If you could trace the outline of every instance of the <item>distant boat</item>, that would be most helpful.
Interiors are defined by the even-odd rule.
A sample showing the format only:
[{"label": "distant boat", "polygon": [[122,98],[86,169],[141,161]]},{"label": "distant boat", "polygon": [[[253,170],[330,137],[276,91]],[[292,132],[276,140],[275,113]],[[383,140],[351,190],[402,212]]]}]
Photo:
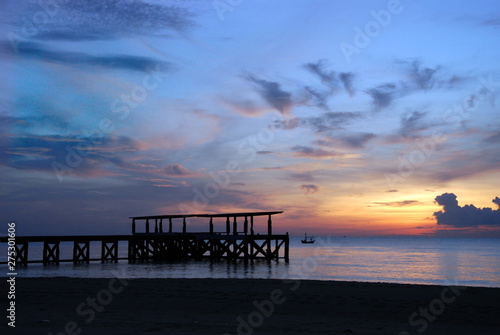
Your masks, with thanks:
[{"label": "distant boat", "polygon": [[304,239],[301,240],[302,243],[307,244],[311,244],[315,242],[315,240],[313,236],[308,238],[307,235],[306,233]]}]

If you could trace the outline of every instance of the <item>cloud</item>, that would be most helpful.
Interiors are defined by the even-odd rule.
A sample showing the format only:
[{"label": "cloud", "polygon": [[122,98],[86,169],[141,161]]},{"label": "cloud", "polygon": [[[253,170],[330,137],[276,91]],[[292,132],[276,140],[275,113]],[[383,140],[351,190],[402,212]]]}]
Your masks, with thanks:
[{"label": "cloud", "polygon": [[367,143],[378,136],[372,133],[360,132],[346,132],[344,133],[339,133],[327,134],[327,136],[316,141],[314,143],[321,146],[329,146],[327,147],[335,146],[346,147],[350,149],[360,149],[364,148]]},{"label": "cloud", "polygon": [[19,45],[18,50],[19,48],[18,54],[25,57],[52,63],[75,65],[82,66],[82,65],[103,67],[103,68],[131,70],[138,71],[147,71],[148,68],[156,68],[159,64],[164,69],[171,66],[169,63],[152,59],[152,58],[127,55],[101,56],[93,56],[83,53],[60,51],[53,51],[49,50],[39,43],[26,42]]},{"label": "cloud", "polygon": [[298,145],[291,148],[291,149],[294,153],[295,158],[296,157],[311,158],[319,159],[332,158],[336,157],[343,156],[343,154],[338,152],[330,151],[325,150],[311,147]]},{"label": "cloud", "polygon": [[358,112],[325,112],[319,116],[309,117],[299,117],[282,120],[276,120],[273,125],[277,128],[288,130],[300,127],[310,127],[314,131],[318,133],[341,129],[351,121],[362,117],[362,113]]},{"label": "cloud", "polygon": [[431,88],[435,85],[436,81],[436,75],[440,67],[433,68],[423,67],[422,66],[421,62],[416,60],[409,64],[409,69],[408,73],[410,81],[414,83],[418,89],[427,90]]},{"label": "cloud", "polygon": [[385,202],[373,202],[373,204],[384,206],[396,207],[400,207],[416,205],[420,203],[419,201],[415,200],[405,200],[403,201]]},{"label": "cloud", "polygon": [[169,164],[171,165],[167,165],[164,169],[165,174],[169,176],[176,177],[183,177],[196,175],[197,174],[193,172],[186,168],[180,164]]},{"label": "cloud", "polygon": [[282,90],[279,83],[257,78],[251,75],[249,75],[245,78],[257,85],[258,91],[263,99],[271,106],[276,109],[283,114],[289,114],[293,105],[291,93]]},{"label": "cloud", "polygon": [[[58,3],[56,15],[51,16],[47,24],[39,26],[36,37],[42,39],[79,41],[84,40],[101,40],[132,36],[161,34],[165,35],[166,31],[184,32],[190,27],[194,25],[192,12],[186,8],[175,6],[165,6],[158,3],[152,3],[137,0],[133,1],[127,0],[72,0]],[[25,17],[33,17],[33,14],[40,10],[39,6],[33,5],[25,8],[23,12]],[[18,19],[19,24],[25,21]]]},{"label": "cloud", "polygon": [[289,180],[302,181],[306,182],[308,181],[312,181],[315,179],[314,175],[310,172],[293,172],[295,173],[291,173],[288,177],[284,178],[285,179]]},{"label": "cloud", "polygon": [[435,198],[435,203],[443,207],[443,211],[434,212],[433,216],[436,218],[438,225],[445,225],[462,228],[467,227],[490,226],[500,226],[500,202],[500,198],[496,197],[491,201],[499,207],[495,211],[490,208],[478,208],[473,205],[466,205],[462,207],[458,205],[457,196],[452,193],[445,193]]},{"label": "cloud", "polygon": [[304,67],[310,72],[318,77],[322,83],[330,89],[330,93],[335,93],[341,86],[351,97],[354,93],[353,82],[355,75],[350,72],[344,72],[336,73],[335,71],[327,70],[326,67],[326,60],[318,60],[317,62],[304,64]]},{"label": "cloud", "polygon": [[484,139],[484,142],[489,143],[495,144],[496,143],[500,143],[500,131],[496,131],[498,132],[493,133]]},{"label": "cloud", "polygon": [[319,186],[312,184],[302,184],[300,187],[301,190],[304,190],[306,195],[312,194],[317,192],[319,190]]},{"label": "cloud", "polygon": [[440,65],[434,68],[422,66],[421,62],[417,60],[398,60],[394,63],[403,65],[403,73],[407,78],[407,80],[389,82],[370,88],[364,91],[372,98],[372,103],[374,111],[379,111],[390,106],[394,100],[415,92],[426,91],[436,88],[452,88],[458,83],[462,82],[464,78],[457,75],[450,75],[442,72]]},{"label": "cloud", "polygon": [[342,83],[344,88],[348,93],[351,96],[353,96],[355,92],[353,86],[353,80],[355,76],[353,73],[340,73],[339,78]]},{"label": "cloud", "polygon": [[[76,136],[68,136],[52,135],[48,136],[29,135],[13,137],[7,147],[0,148],[0,164],[17,170],[38,171],[50,173],[55,173],[63,171],[63,175],[67,173],[82,176],[115,175],[119,170],[149,171],[157,169],[154,165],[138,162],[133,156],[144,149],[144,144],[132,138],[124,136],[111,136],[104,138],[84,138]],[[54,164],[58,165],[56,169]]]},{"label": "cloud", "polygon": [[388,83],[390,84],[385,84],[377,86],[377,87],[366,90],[366,92],[372,99],[372,104],[375,111],[379,111],[388,107],[397,96],[399,92],[398,87],[394,84]]}]

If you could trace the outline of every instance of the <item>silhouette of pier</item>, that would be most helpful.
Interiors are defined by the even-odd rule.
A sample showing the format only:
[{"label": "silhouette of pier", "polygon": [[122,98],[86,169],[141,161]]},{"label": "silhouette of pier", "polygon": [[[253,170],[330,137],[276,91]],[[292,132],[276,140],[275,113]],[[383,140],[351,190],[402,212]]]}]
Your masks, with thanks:
[{"label": "silhouette of pier", "polygon": [[[127,260],[131,263],[153,261],[175,261],[192,259],[231,260],[241,259],[246,261],[259,259],[276,260],[283,259],[289,261],[289,234],[273,234],[272,223],[272,215],[284,213],[281,211],[264,212],[231,213],[217,214],[184,214],[130,217],[132,221],[132,235],[91,235],[69,236],[15,236],[16,265],[25,265],[29,263],[58,264],[62,262],[87,263],[92,261],[109,262],[117,262],[121,260]],[[208,230],[204,232],[187,232],[187,226],[190,218],[202,218],[207,220]],[[43,244],[43,254],[41,259],[34,259],[29,252],[29,245],[37,242]],[[257,216],[267,218],[267,230],[263,232],[256,232],[254,220]],[[61,256],[61,242],[72,243],[72,255]],[[216,231],[214,222],[218,220],[222,220],[225,227],[224,231]],[[119,245],[127,244],[127,256],[119,256]],[[96,257],[95,252],[91,254],[90,249],[100,246],[100,256]],[[173,225],[178,227],[180,221],[182,231],[176,232]],[[0,242],[8,243],[8,237],[0,237]]]}]

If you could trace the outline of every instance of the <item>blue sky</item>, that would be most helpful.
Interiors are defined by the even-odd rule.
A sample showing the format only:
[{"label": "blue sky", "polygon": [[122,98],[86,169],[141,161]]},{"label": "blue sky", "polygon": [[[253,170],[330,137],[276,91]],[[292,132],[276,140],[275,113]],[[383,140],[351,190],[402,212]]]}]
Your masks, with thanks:
[{"label": "blue sky", "polygon": [[[191,212],[284,210],[275,229],[300,234],[306,229],[317,234],[383,235],[402,234],[499,236],[500,221],[496,199],[500,183],[500,125],[498,121],[500,4],[496,1],[330,1],[250,1],[41,1],[37,3],[4,0],[1,5],[0,95],[1,220],[15,220],[24,234],[87,233],[128,233],[130,216]],[[436,196],[454,194],[459,204],[436,201]],[[462,207],[478,219],[460,220]],[[435,213],[447,210],[451,219]]]}]

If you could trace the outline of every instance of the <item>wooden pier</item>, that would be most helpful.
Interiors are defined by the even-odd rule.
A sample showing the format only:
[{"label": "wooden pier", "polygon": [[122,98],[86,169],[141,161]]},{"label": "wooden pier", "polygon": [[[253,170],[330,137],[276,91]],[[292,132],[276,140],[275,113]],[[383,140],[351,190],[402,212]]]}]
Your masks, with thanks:
[{"label": "wooden pier", "polygon": [[[94,235],[72,236],[15,236],[16,265],[25,265],[29,263],[58,264],[62,262],[87,263],[92,261],[109,262],[117,262],[125,259],[131,262],[164,261],[174,261],[194,259],[226,260],[236,260],[241,259],[245,261],[260,259],[271,261],[283,259],[289,262],[289,234],[273,234],[272,225],[272,216],[283,212],[282,211],[266,212],[233,213],[217,214],[184,214],[132,217],[132,235]],[[204,232],[187,232],[187,221],[192,218],[200,218],[208,220],[208,229]],[[43,243],[43,254],[41,259],[30,258],[29,245],[36,242]],[[254,217],[262,217],[267,218],[266,232],[255,232]],[[72,255],[61,256],[61,242],[72,243]],[[119,245],[127,244],[127,257],[119,257]],[[101,247],[99,258],[89,250],[97,244]],[[216,231],[215,226],[217,220],[223,220],[224,231]],[[7,243],[8,237],[0,237],[0,242]]]}]

